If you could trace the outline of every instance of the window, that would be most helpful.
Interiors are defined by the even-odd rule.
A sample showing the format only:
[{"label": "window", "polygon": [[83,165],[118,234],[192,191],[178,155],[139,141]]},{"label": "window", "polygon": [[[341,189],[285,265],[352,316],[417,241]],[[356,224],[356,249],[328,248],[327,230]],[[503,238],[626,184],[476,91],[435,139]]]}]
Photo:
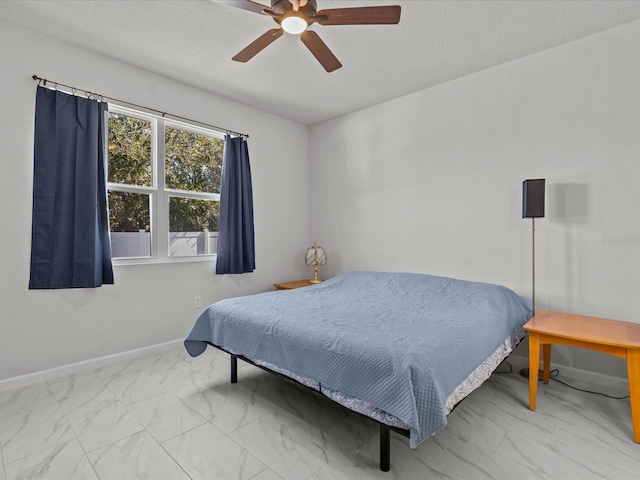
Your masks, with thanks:
[{"label": "window", "polygon": [[217,132],[132,110],[110,105],[108,124],[108,196],[112,254],[114,260],[122,259],[122,263],[157,262],[204,258],[216,253],[222,163],[224,144],[224,136]]}]

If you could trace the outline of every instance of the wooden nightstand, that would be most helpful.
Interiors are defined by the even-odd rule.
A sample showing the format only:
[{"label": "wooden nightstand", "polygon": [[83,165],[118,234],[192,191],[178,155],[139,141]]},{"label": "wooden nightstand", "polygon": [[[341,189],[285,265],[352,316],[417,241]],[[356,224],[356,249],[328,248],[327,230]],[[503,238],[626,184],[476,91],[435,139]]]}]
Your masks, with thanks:
[{"label": "wooden nightstand", "polygon": [[549,312],[539,312],[523,327],[529,333],[529,409],[536,410],[536,394],[538,379],[540,349],[542,345],[543,359],[543,382],[548,384],[550,376],[550,360],[552,343],[595,350],[619,357],[627,361],[633,434],[633,441],[640,444],[640,324],[593,317]]},{"label": "wooden nightstand", "polygon": [[299,280],[287,282],[275,283],[274,285],[277,290],[288,290],[295,289],[312,285],[309,280]]}]

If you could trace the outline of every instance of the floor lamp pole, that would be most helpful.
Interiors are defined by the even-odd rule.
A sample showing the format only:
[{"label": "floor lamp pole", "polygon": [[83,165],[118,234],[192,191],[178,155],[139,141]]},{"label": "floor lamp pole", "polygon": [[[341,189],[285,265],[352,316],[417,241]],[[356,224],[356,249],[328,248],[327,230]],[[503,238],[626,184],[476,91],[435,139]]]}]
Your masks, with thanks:
[{"label": "floor lamp pole", "polygon": [[532,217],[532,315],[535,315],[535,217]]},{"label": "floor lamp pole", "polygon": [[528,179],[523,182],[522,218],[532,218],[532,301],[531,306],[532,314],[535,315],[535,309],[536,308],[535,297],[535,217],[542,218],[545,216],[544,204],[545,200],[545,179]]}]

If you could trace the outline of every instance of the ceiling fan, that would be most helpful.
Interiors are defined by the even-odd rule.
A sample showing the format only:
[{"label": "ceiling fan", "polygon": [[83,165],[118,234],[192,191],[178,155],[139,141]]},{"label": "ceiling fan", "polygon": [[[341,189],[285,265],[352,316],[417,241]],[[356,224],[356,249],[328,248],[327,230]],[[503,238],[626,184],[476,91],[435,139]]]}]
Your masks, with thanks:
[{"label": "ceiling fan", "polygon": [[213,1],[256,13],[271,16],[281,27],[269,30],[254,41],[233,57],[232,61],[247,62],[265,48],[280,37],[286,32],[292,34],[299,34],[302,41],[328,73],[343,66],[316,32],[306,29],[315,22],[324,25],[351,25],[396,24],[400,21],[401,7],[397,5],[327,9],[317,11],[317,0],[271,0],[271,7],[249,0],[211,0]]}]

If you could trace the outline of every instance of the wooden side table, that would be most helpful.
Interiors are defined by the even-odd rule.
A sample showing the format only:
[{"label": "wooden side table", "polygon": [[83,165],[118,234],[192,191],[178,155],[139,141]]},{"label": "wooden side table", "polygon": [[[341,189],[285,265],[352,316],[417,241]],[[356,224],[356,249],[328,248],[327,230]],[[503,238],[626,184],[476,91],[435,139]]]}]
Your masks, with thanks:
[{"label": "wooden side table", "polygon": [[295,289],[312,285],[309,280],[295,280],[297,281],[283,282],[274,284],[276,290],[288,290]]},{"label": "wooden side table", "polygon": [[539,312],[523,327],[529,334],[529,409],[535,410],[538,378],[540,347],[542,344],[543,354],[543,375],[544,383],[549,383],[551,347],[553,343],[590,349],[602,352],[626,359],[627,363],[634,442],[640,443],[640,324],[593,317],[549,312]]}]

